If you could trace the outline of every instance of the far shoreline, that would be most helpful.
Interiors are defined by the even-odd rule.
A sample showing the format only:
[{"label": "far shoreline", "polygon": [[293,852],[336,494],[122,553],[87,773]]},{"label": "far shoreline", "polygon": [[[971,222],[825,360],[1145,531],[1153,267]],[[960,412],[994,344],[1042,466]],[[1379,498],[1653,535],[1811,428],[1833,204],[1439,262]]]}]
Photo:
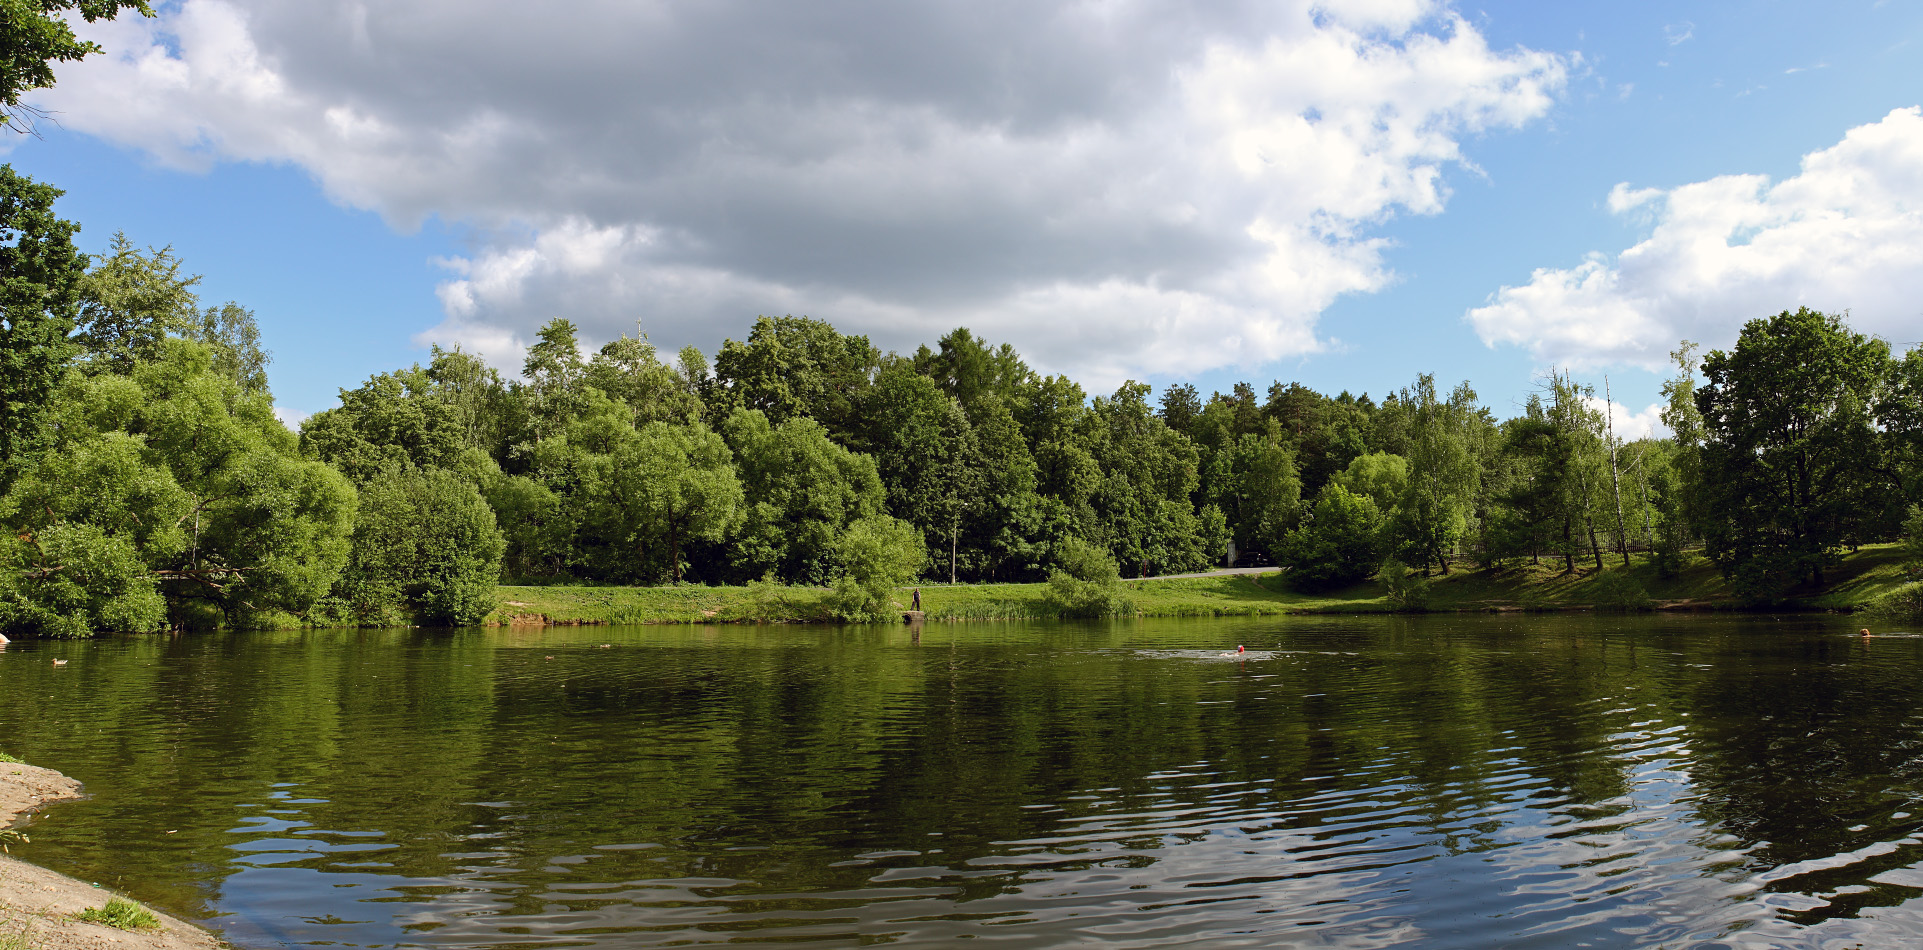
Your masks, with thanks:
[{"label": "far shoreline", "polygon": [[[1627,567],[1614,557],[1599,570],[1591,561],[1568,571],[1562,562],[1513,564],[1493,569],[1467,565],[1414,580],[1418,591],[1398,602],[1379,578],[1319,594],[1294,590],[1279,569],[1122,580],[1118,589],[1133,602],[1132,618],[1157,618],[1315,615],[1620,612],[1751,612],[1854,613],[1868,610],[1908,582],[1898,545],[1873,545],[1843,557],[1824,590],[1796,590],[1790,599],[1766,604],[1743,604],[1708,559],[1696,554],[1666,577],[1646,555],[1634,555]],[[498,607],[484,620],[484,626],[597,626],[614,624],[837,623],[825,604],[826,588],[761,584],[738,586],[610,586],[563,582],[497,587]],[[901,588],[897,615],[906,618],[915,589],[921,594],[922,622],[1041,621],[1065,619],[1047,600],[1048,585],[1041,583],[963,583]]]}]

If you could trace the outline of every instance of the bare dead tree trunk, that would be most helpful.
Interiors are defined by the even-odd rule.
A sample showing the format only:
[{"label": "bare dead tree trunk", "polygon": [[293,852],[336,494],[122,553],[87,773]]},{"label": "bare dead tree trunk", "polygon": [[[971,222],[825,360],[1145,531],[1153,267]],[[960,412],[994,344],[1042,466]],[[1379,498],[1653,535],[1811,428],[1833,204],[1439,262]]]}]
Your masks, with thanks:
[{"label": "bare dead tree trunk", "polygon": [[1614,495],[1617,521],[1617,538],[1619,550],[1625,567],[1629,566],[1630,560],[1626,542],[1626,532],[1622,504],[1617,459],[1617,447],[1613,432],[1613,404],[1608,377],[1605,375],[1605,398],[1607,418],[1607,435],[1612,481],[1612,490]]},{"label": "bare dead tree trunk", "polygon": [[1636,458],[1636,471],[1642,498],[1642,513],[1646,547],[1653,549],[1653,528],[1650,515],[1650,504],[1645,471],[1642,456]]}]

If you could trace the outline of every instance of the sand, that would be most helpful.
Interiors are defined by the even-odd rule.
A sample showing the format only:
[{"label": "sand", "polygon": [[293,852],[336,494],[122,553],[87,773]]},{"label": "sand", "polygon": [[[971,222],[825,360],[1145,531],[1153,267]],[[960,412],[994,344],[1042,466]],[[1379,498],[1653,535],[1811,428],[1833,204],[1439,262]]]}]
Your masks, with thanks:
[{"label": "sand", "polygon": [[[89,908],[103,906],[114,895],[106,890],[0,854],[0,948],[18,946],[35,950],[217,950],[224,945],[207,931],[148,908],[161,921],[160,929],[138,933],[75,920],[73,914]],[[80,797],[80,784],[56,771],[23,764],[0,762],[0,828],[5,828],[49,803]]]}]

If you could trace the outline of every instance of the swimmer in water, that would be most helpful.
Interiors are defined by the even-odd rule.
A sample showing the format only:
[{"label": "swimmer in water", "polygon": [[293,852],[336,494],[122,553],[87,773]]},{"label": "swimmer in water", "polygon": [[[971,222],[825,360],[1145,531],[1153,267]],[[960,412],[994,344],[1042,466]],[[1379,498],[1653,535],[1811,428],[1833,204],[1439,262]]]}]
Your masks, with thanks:
[{"label": "swimmer in water", "polygon": [[1868,638],[1872,636],[1871,632],[1869,628],[1862,628],[1860,631],[1861,636]]}]

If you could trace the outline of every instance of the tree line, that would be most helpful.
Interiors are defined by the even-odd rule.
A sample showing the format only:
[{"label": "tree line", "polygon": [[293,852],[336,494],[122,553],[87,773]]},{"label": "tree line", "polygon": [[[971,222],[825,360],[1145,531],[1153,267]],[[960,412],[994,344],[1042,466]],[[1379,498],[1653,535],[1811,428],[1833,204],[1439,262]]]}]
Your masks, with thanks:
[{"label": "tree line", "polygon": [[256,320],[239,304],[204,306],[176,255],[116,236],[105,254],[83,255],[52,206],[60,191],[0,169],[0,526],[0,630],[30,634],[287,624],[473,623],[489,613],[499,581],[830,585],[839,614],[856,619],[889,612],[895,586],[913,581],[1082,583],[1099,613],[1104,579],[1197,571],[1232,561],[1279,564],[1302,590],[1529,560],[1573,571],[1644,550],[1666,571],[1699,544],[1744,596],[1763,601],[1822,580],[1845,548],[1901,536],[1923,489],[1923,357],[1851,331],[1843,318],[1804,309],[1750,321],[1729,352],[1679,348],[1663,416],[1672,438],[1622,440],[1589,386],[1555,370],[1512,418],[1497,419],[1465,382],[1445,391],[1430,374],[1384,397],[1320,393],[1295,383],[1211,393],[1131,382],[1093,399],[1073,379],[1033,371],[1013,348],[958,329],[910,354],[892,353],[815,318],[764,317],[710,357],[692,346],[667,359],[639,332],[586,352],[570,320],[550,320],[511,378],[466,351],[434,349],[428,363],[373,376],[292,432],[276,420]]}]

